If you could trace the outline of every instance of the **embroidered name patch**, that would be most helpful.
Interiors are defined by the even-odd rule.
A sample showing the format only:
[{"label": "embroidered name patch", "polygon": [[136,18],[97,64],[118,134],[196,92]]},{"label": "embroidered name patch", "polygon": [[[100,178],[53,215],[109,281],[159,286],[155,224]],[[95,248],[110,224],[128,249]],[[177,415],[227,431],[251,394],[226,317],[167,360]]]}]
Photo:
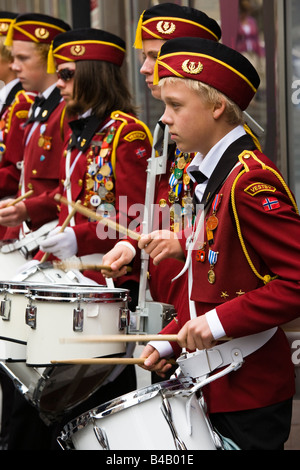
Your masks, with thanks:
[{"label": "embroidered name patch", "polygon": [[243,191],[252,196],[254,196],[262,192],[272,192],[272,193],[276,192],[276,188],[270,185],[257,182],[259,183],[254,183],[252,184]]},{"label": "embroidered name patch", "polygon": [[146,138],[146,133],[145,133],[141,131],[133,131],[125,136],[124,139],[125,141],[132,142],[136,140],[145,140]]}]

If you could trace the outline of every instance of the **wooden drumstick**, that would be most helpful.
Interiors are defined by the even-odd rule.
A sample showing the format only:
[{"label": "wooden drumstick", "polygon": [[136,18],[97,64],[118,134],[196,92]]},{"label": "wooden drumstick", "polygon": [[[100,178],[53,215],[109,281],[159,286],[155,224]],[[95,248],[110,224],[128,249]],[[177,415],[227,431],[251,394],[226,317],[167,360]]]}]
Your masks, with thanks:
[{"label": "wooden drumstick", "polygon": [[[69,215],[66,218],[64,222],[61,227],[60,231],[57,233],[62,233],[69,224],[70,221],[77,211],[77,205],[80,205],[81,201],[79,199],[74,205],[73,209]],[[45,262],[48,258],[50,254],[51,253],[45,253],[42,258],[41,261],[41,263]]]},{"label": "wooden drumstick", "polygon": [[[81,359],[59,360],[51,360],[51,364],[70,364],[89,365],[101,364],[124,365],[132,365],[130,364],[137,365],[144,364],[146,358],[119,358],[98,358],[84,359],[86,358]],[[176,360],[169,359],[166,363],[176,364]]]},{"label": "wooden drumstick", "polygon": [[26,199],[31,196],[34,192],[35,191],[31,190],[29,191],[10,202],[5,206],[5,208],[13,206],[25,199]]},{"label": "wooden drumstick", "polygon": [[[66,270],[76,269],[80,271],[89,270],[101,271],[103,268],[103,270],[112,271],[111,267],[106,265],[102,265],[86,264],[79,262],[78,263],[73,261],[59,261],[55,260],[54,259],[53,264],[54,267],[59,269]],[[127,267],[127,272],[131,272],[132,268],[131,267]]]},{"label": "wooden drumstick", "polygon": [[143,335],[133,334],[131,335],[107,335],[91,336],[79,338],[63,338],[59,341],[64,343],[77,342],[84,343],[119,342],[140,342],[159,341],[163,341],[176,342],[178,339],[177,335]]},{"label": "wooden drumstick", "polygon": [[[140,235],[137,233],[105,217],[101,216],[95,212],[81,205],[77,206],[77,211],[88,218],[105,224],[111,228],[116,230],[118,232],[124,234],[133,239],[138,240],[140,239]],[[58,202],[75,207],[75,203],[73,201],[69,201],[64,197],[59,194],[54,195],[54,199]]]},{"label": "wooden drumstick", "polygon": [[84,264],[80,262],[76,263],[77,262],[62,261],[58,261],[54,260],[53,262],[53,266],[58,269],[67,270],[76,269],[80,271],[88,270],[92,270],[99,271],[103,269],[109,271],[111,271],[111,267],[106,265],[102,265]]}]

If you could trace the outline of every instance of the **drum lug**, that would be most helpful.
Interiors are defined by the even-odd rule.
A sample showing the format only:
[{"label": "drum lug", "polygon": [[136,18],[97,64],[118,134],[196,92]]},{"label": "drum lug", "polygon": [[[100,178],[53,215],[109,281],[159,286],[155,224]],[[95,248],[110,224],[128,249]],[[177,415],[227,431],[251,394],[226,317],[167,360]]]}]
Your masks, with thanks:
[{"label": "drum lug", "polygon": [[27,325],[33,329],[36,329],[37,310],[37,307],[31,305],[31,301],[30,304],[26,307],[25,314],[25,321]]},{"label": "drum lug", "polygon": [[8,321],[10,320],[11,306],[11,300],[9,299],[7,299],[7,295],[5,293],[5,296],[3,300],[1,300],[0,307],[0,315],[4,321]]},{"label": "drum lug", "polygon": [[127,328],[129,326],[130,320],[130,310],[127,308],[120,308],[119,315],[119,330],[123,330]]},{"label": "drum lug", "polygon": [[95,421],[93,419],[93,429],[96,437],[103,450],[110,450],[110,449],[107,436],[104,430],[100,428],[96,425]]},{"label": "drum lug", "polygon": [[73,331],[78,332],[83,332],[84,314],[84,310],[83,310],[79,304],[77,308],[73,310]]}]

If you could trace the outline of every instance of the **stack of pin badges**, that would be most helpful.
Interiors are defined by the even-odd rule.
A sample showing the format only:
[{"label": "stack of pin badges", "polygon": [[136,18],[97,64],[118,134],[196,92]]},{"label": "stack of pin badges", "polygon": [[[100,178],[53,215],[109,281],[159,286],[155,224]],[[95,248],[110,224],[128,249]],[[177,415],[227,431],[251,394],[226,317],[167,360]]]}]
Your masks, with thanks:
[{"label": "stack of pin badges", "polygon": [[88,157],[88,169],[86,183],[86,188],[87,192],[85,200],[86,204],[95,210],[99,209],[106,217],[114,206],[115,199],[115,195],[113,191],[114,185],[113,168],[110,160],[111,156],[112,144],[115,134],[115,127],[111,126],[107,134],[103,140],[92,144],[92,147]]}]

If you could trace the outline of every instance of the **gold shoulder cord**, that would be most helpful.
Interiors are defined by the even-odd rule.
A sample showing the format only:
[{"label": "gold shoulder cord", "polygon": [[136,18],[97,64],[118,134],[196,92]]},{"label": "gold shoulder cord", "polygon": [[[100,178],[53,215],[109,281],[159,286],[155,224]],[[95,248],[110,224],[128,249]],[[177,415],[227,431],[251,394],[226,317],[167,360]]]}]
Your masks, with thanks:
[{"label": "gold shoulder cord", "polygon": [[64,141],[64,121],[66,113],[66,106],[65,106],[62,111],[60,121],[60,132],[61,140]]},{"label": "gold shoulder cord", "polygon": [[114,177],[116,177],[115,171],[116,161],[116,155],[117,147],[122,130],[123,130],[124,126],[128,124],[128,122],[127,118],[133,119],[136,122],[142,125],[142,126],[145,130],[150,141],[152,146],[152,136],[150,131],[146,125],[141,121],[134,117],[121,111],[116,111],[111,114],[111,117],[114,119],[121,120],[122,122],[118,129],[115,137],[113,142],[113,146],[111,160],[112,167],[113,169]]},{"label": "gold shoulder cord", "polygon": [[261,276],[256,269],[251,260],[244,241],[242,234],[238,215],[236,206],[235,197],[235,189],[238,182],[241,177],[245,173],[250,171],[248,166],[244,160],[244,156],[249,155],[255,160],[260,163],[263,169],[271,171],[279,180],[283,186],[297,214],[299,214],[299,211],[296,202],[284,180],[278,172],[272,168],[264,164],[253,152],[249,151],[244,151],[239,156],[239,160],[244,167],[243,171],[239,173],[233,184],[231,191],[231,201],[235,220],[239,239],[244,253],[249,264],[252,270],[256,276],[266,284],[273,280],[277,278],[278,276],[273,277],[269,275]]}]

